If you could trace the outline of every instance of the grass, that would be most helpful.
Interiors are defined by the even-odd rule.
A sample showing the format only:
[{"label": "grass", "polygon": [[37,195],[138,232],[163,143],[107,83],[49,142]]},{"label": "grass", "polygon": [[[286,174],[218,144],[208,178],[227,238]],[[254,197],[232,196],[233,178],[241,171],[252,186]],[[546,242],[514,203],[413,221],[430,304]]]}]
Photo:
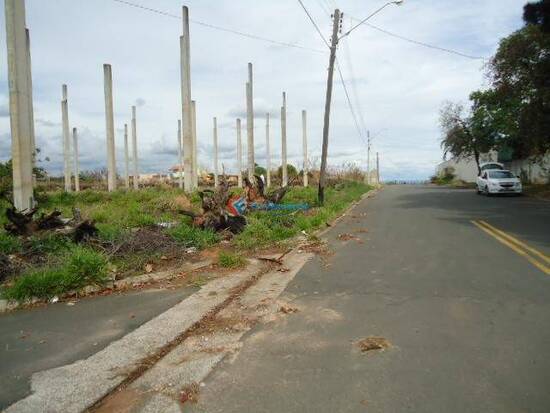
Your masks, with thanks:
[{"label": "grass", "polygon": [[104,256],[99,253],[88,248],[77,246],[72,249],[69,253],[66,253],[64,263],[56,267],[49,267],[31,270],[19,277],[10,285],[4,288],[2,294],[5,298],[20,301],[34,297],[48,299],[60,294],[92,284],[103,284],[107,279],[107,261]]},{"label": "grass", "polygon": [[347,182],[327,189],[325,193],[325,205],[321,207],[315,207],[317,190],[311,187],[307,188],[300,187],[294,188],[288,193],[283,202],[288,204],[293,203],[307,203],[314,206],[310,211],[294,213],[274,211],[269,212],[263,211],[250,213],[247,217],[248,224],[245,230],[235,238],[235,244],[239,249],[244,250],[263,248],[281,244],[303,231],[310,232],[318,229],[333,219],[353,202],[357,200],[371,188],[367,184],[356,182]]},{"label": "grass", "polygon": [[[162,255],[155,247],[149,250],[108,257],[98,243],[85,246],[76,246],[65,237],[51,232],[31,237],[23,241],[0,230],[0,252],[6,255],[17,254],[21,257],[31,257],[21,268],[22,273],[15,277],[0,293],[8,299],[23,300],[33,297],[48,298],[92,284],[102,284],[107,278],[108,268],[126,276],[142,270],[145,263],[161,262]],[[40,213],[59,209],[64,217],[71,217],[73,208],[79,208],[83,218],[95,220],[103,245],[112,246],[131,239],[136,229],[155,225],[160,222],[177,223],[171,228],[164,230],[181,248],[182,253],[187,248],[205,249],[219,243],[221,236],[213,231],[193,228],[189,218],[182,218],[178,211],[177,198],[182,196],[181,190],[166,188],[149,188],[131,192],[117,191],[112,193],[87,190],[77,193],[52,192],[40,194]],[[248,225],[242,233],[234,237],[231,247],[238,252],[219,252],[219,266],[226,268],[237,268],[246,264],[241,252],[282,245],[302,231],[310,233],[325,225],[370,189],[367,185],[356,182],[347,182],[325,189],[325,207],[316,206],[316,188],[293,187],[285,196],[283,203],[308,203],[313,207],[308,211],[291,212],[285,211],[260,211],[247,214]],[[0,199],[0,224],[5,222],[5,202]],[[198,209],[201,201],[197,193],[190,196],[191,204]]]},{"label": "grass", "polygon": [[234,269],[235,268],[241,268],[246,264],[246,260],[240,255],[234,253],[223,251],[219,252],[218,262],[221,267],[226,268]]}]

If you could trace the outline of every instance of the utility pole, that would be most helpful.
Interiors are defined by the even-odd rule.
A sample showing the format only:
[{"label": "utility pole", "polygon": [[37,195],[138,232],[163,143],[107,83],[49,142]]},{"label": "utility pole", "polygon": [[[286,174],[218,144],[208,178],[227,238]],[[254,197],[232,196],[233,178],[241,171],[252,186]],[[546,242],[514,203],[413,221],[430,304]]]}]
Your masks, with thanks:
[{"label": "utility pole", "polygon": [[128,135],[128,125],[124,123],[124,140],[125,172],[125,186],[126,190],[129,190],[130,186],[129,175],[129,156]]},{"label": "utility pole", "polygon": [[324,193],[326,176],[327,160],[328,146],[329,130],[333,80],[334,66],[336,55],[336,50],[338,43],[338,34],[341,22],[340,21],[340,13],[339,9],[336,9],[333,16],[333,28],[331,42],[329,64],[327,80],[327,86],[324,119],[323,132],[322,153],[320,174],[318,192],[318,201],[320,205],[324,205]]},{"label": "utility pole", "polygon": [[281,108],[281,145],[282,177],[282,187],[286,187],[288,184],[287,156],[287,145],[286,122],[286,92],[283,92],[283,104]]},{"label": "utility pole", "polygon": [[270,114],[266,112],[266,183],[267,187],[271,187],[271,164],[270,141]]},{"label": "utility pole", "polygon": [[370,132],[371,131],[367,130],[367,185],[370,185],[370,153],[371,147]]},{"label": "utility pole", "polygon": [[193,189],[194,180],[193,175],[193,155],[194,151],[193,147],[192,124],[191,91],[190,51],[189,13],[188,6],[183,6],[182,10],[183,34],[180,39],[181,75],[182,118],[183,128],[183,144],[184,166],[184,184],[185,192],[190,193]]},{"label": "utility pole", "polygon": [[307,114],[306,110],[302,110],[302,121],[303,143],[303,183],[304,187],[308,187],[308,161],[307,138]]},{"label": "utility pole", "polygon": [[72,188],[71,177],[71,152],[70,131],[68,113],[68,98],[67,85],[63,84],[62,87],[62,100],[61,104],[62,112],[62,121],[63,143],[64,167],[64,188],[66,192],[71,192]]},{"label": "utility pole", "polygon": [[237,158],[238,180],[238,187],[241,188],[243,187],[242,166],[242,136],[241,119],[238,118],[236,121],[237,139]]},{"label": "utility pole", "polygon": [[213,135],[214,157],[214,187],[217,188],[218,186],[218,146],[217,125],[217,120],[215,116],[213,119]]},{"label": "utility pole", "polygon": [[72,133],[73,131],[73,155],[74,167],[75,187],[75,191],[78,192],[80,191],[79,176],[79,159],[78,138],[77,129],[78,128],[74,127]]},{"label": "utility pole", "polygon": [[132,130],[132,139],[133,161],[133,186],[134,190],[139,190],[139,173],[138,162],[137,139],[137,129],[136,110],[136,106],[132,106],[132,118],[131,122]]},{"label": "utility pole", "polygon": [[254,120],[253,97],[253,68],[252,63],[248,63],[248,81],[246,87],[247,128],[247,132],[248,170],[248,178],[252,181],[254,174],[255,170],[254,143]]},{"label": "utility pole", "polygon": [[114,120],[112,83],[112,70],[110,64],[104,64],[104,86],[105,104],[106,126],[107,155],[108,181],[108,191],[110,192],[116,190],[116,172],[115,149]]},{"label": "utility pole", "polygon": [[178,120],[177,138],[178,144],[178,148],[179,170],[179,188],[182,189],[184,188],[183,175],[183,171],[184,163],[183,158],[182,141],[182,137],[181,120]]},{"label": "utility pole", "polygon": [[193,188],[194,190],[198,189],[198,158],[197,139],[196,116],[196,101],[192,100],[191,102],[192,122],[192,134],[193,156],[192,164],[193,174]]},{"label": "utility pole", "polygon": [[377,185],[380,185],[380,178],[379,161],[379,154],[377,151],[376,156],[376,165],[377,181]]}]

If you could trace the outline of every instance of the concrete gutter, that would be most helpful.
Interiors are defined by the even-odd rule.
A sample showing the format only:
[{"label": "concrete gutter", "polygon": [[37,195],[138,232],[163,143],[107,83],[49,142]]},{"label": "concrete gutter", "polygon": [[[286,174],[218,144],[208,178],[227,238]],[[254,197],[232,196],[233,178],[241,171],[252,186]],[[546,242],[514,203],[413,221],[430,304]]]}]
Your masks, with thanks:
[{"label": "concrete gutter", "polygon": [[31,380],[31,395],[9,407],[5,412],[80,412],[90,407],[122,383],[139,369],[143,368],[144,362],[167,346],[205,317],[217,312],[232,296],[234,291],[264,271],[264,265],[254,259],[245,270],[232,275],[213,280],[196,293],[157,317],[90,357],[72,364],[34,374]]}]

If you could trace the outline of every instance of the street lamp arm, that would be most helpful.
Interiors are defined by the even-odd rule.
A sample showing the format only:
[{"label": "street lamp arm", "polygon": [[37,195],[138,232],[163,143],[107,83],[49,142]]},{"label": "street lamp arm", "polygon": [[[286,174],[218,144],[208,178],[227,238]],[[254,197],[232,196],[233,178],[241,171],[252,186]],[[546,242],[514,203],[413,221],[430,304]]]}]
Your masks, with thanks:
[{"label": "street lamp arm", "polygon": [[371,14],[367,17],[354,26],[340,37],[338,40],[339,40],[347,36],[354,30],[359,26],[361,25],[388,6],[393,4],[397,5],[401,5],[403,2],[403,0],[394,0],[396,1],[391,1],[385,4]]}]

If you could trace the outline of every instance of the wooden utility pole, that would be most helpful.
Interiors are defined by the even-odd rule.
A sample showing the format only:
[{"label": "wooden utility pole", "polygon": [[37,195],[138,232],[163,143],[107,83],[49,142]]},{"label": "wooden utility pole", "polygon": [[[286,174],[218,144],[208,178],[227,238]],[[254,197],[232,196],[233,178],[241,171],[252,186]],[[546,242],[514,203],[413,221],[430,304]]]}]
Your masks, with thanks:
[{"label": "wooden utility pole", "polygon": [[327,162],[328,144],[330,117],[330,113],[332,94],[334,67],[336,55],[336,50],[338,43],[338,35],[340,24],[340,13],[339,9],[336,9],[333,16],[333,28],[331,42],[329,64],[327,80],[327,85],[325,107],[323,131],[322,153],[320,174],[318,192],[318,201],[320,205],[324,205],[324,194],[326,175]]},{"label": "wooden utility pole", "polygon": [[68,98],[67,85],[63,84],[62,87],[62,100],[61,104],[62,114],[62,124],[63,144],[64,166],[64,188],[66,192],[70,192],[72,190],[71,175],[71,148],[70,131],[68,113]]},{"label": "wooden utility pole", "polygon": [[29,74],[30,70],[25,29],[25,2],[20,0],[5,0],[5,9],[6,31],[10,119],[12,143],[11,150],[13,173],[13,199],[15,208],[20,211],[29,210],[34,206],[33,185],[33,165],[32,118],[32,106],[29,94]]},{"label": "wooden utility pole", "polygon": [[214,187],[217,188],[218,186],[218,146],[217,125],[217,119],[215,116],[213,119],[213,135],[214,157]]},{"label": "wooden utility pole", "polygon": [[286,92],[283,92],[283,104],[281,108],[281,153],[282,183],[282,187],[288,186],[288,180],[287,157],[287,148],[286,113]]},{"label": "wooden utility pole", "polygon": [[266,112],[266,183],[267,187],[271,187],[271,163],[270,140],[270,114]]},{"label": "wooden utility pole", "polygon": [[108,191],[110,192],[116,190],[116,171],[115,148],[114,121],[113,99],[112,82],[112,70],[110,64],[104,64],[104,86],[105,104],[106,126],[107,161],[108,177]]},{"label": "wooden utility pole", "polygon": [[241,119],[237,119],[236,121],[237,139],[237,158],[238,180],[238,187],[241,188],[243,187],[242,166],[242,134]]},{"label": "wooden utility pole", "polygon": [[179,189],[183,189],[184,185],[183,178],[183,172],[184,162],[183,158],[182,141],[182,135],[181,120],[178,120],[177,139],[178,143],[178,147],[179,173]]},{"label": "wooden utility pole", "polygon": [[307,114],[306,110],[302,110],[302,121],[303,143],[303,186],[306,187],[308,186],[308,160],[307,137]]},{"label": "wooden utility pole", "polygon": [[192,120],[191,87],[190,53],[189,11],[187,6],[183,6],[182,10],[183,34],[180,38],[181,77],[182,116],[183,130],[182,129],[183,143],[184,167],[184,184],[185,192],[191,192],[193,189],[194,178],[193,177],[193,155],[194,151],[193,147]]},{"label": "wooden utility pole", "polygon": [[124,148],[125,170],[125,187],[127,190],[130,188],[129,173],[129,156],[128,135],[128,125],[124,123]]},{"label": "wooden utility pole", "polygon": [[79,192],[80,190],[79,177],[79,157],[78,140],[78,136],[77,129],[78,128],[74,127],[72,133],[73,131],[73,153],[74,173],[75,181],[74,179],[75,185],[75,192]]}]

